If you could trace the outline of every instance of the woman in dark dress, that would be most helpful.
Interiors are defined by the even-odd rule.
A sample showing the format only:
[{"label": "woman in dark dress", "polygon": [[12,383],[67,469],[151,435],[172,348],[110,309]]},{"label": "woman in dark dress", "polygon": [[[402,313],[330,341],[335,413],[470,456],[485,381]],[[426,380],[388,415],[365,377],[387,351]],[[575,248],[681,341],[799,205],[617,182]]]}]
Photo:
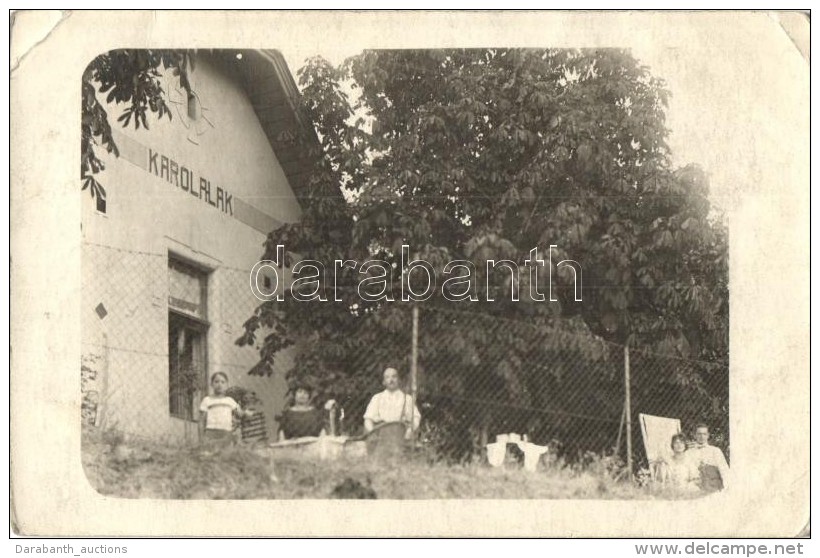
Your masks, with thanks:
[{"label": "woman in dark dress", "polygon": [[324,417],[322,412],[311,404],[312,392],[311,388],[305,385],[301,385],[296,388],[294,395],[294,404],[282,413],[279,419],[280,428],[279,433],[279,441],[303,437],[316,437],[324,434]]}]

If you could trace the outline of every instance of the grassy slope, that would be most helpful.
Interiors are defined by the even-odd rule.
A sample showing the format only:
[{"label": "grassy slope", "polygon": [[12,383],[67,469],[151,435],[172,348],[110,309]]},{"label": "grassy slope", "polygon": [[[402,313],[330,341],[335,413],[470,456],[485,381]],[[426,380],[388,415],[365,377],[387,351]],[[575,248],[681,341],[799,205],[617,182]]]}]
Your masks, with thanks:
[{"label": "grassy slope", "polygon": [[620,499],[675,498],[683,495],[637,487],[629,483],[615,481],[602,471],[596,472],[594,468],[579,472],[564,468],[554,468],[530,474],[517,468],[494,469],[484,465],[451,465],[414,459],[404,461],[398,466],[366,460],[311,461],[291,459],[278,460],[274,465],[276,480],[271,479],[271,466],[267,459],[241,447],[210,454],[195,448],[180,448],[133,442],[126,444],[122,440],[91,433],[83,437],[83,464],[89,481],[101,494],[130,498],[226,499],[330,498],[335,487],[348,478],[372,488],[380,499],[487,498],[533,498],[540,499],[563,498]]}]

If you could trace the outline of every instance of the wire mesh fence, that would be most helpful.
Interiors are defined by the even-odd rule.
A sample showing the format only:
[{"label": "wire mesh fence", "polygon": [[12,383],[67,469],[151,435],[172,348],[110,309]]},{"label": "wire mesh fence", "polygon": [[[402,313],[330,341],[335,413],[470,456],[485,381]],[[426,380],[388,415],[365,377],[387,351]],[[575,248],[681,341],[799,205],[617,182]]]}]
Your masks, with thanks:
[{"label": "wire mesh fence", "polygon": [[[221,267],[202,269],[171,254],[137,252],[87,243],[83,245],[83,304],[82,421],[100,427],[111,426],[149,438],[195,443],[199,401],[208,391],[208,376],[219,370],[227,373],[233,386],[254,392],[261,402],[270,439],[278,429],[276,418],[287,405],[289,392],[296,380],[308,379],[314,388],[314,405],[320,409],[329,398],[337,402],[332,423],[337,434],[360,434],[368,401],[381,387],[382,371],[390,365],[407,374],[412,366],[412,304],[396,302],[364,315],[350,315],[347,325],[318,348],[309,340],[276,356],[270,375],[258,375],[262,334],[256,344],[238,346],[245,321],[256,313],[260,304],[248,287],[249,270]],[[464,303],[445,305],[418,304],[416,397],[422,419],[416,440],[438,458],[457,461],[485,459],[486,446],[500,434],[515,433],[536,444],[550,447],[550,455],[577,462],[589,454],[616,455],[626,461],[627,440],[631,435],[633,463],[645,463],[638,418],[640,413],[680,419],[685,431],[702,421],[710,425],[714,441],[728,456],[728,369],[725,365],[657,354],[639,347],[629,347],[631,413],[625,416],[627,356],[623,345],[607,342],[590,332],[580,320],[548,320]]]},{"label": "wire mesh fence", "polygon": [[[627,462],[627,424],[631,424],[632,455],[635,466],[646,464],[638,418],[641,413],[680,419],[684,431],[691,431],[698,422],[710,424],[714,442],[728,452],[728,369],[722,365],[661,355],[639,349],[630,349],[631,420],[626,421],[625,346],[604,341],[577,324],[572,329],[484,313],[464,308],[419,305],[417,399],[423,418],[418,436],[422,445],[432,448],[439,457],[454,460],[484,459],[487,445],[500,435],[513,433],[550,448],[550,455],[569,461],[583,460],[587,454],[616,455]],[[379,325],[363,320],[351,327],[336,355],[347,355],[331,364],[312,354],[300,368],[319,378],[320,391],[339,401],[345,409],[345,429],[356,433],[370,396],[379,389],[382,370],[391,365],[407,373],[411,367],[411,306],[398,304],[383,309]],[[315,371],[332,368],[332,374],[323,376]]]},{"label": "wire mesh fence", "polygon": [[623,383],[617,357],[609,346],[597,339],[515,320],[465,311],[443,309],[429,310],[421,311],[420,326],[430,343],[421,352],[419,398],[423,409],[427,410],[429,435],[449,455],[460,458],[468,448],[454,441],[464,439],[469,432],[473,452],[500,434],[516,433],[538,444],[559,447],[564,454],[576,454],[581,451],[603,452],[614,447],[623,401]]},{"label": "wire mesh fence", "polygon": [[630,347],[630,391],[633,416],[633,438],[640,441],[640,432],[636,425],[635,419],[639,413],[680,419],[683,433],[690,437],[696,426],[701,423],[708,425],[711,432],[711,443],[721,448],[728,459],[730,450],[729,439],[729,387],[728,367],[724,364],[657,354],[639,347]]},{"label": "wire mesh fence", "polygon": [[244,323],[259,303],[248,288],[249,270],[221,266],[212,268],[197,267],[176,254],[142,252],[84,242],[82,249],[82,421],[101,428],[111,427],[142,437],[170,442],[195,443],[198,437],[197,426],[199,402],[208,392],[209,377],[219,370],[227,375],[232,386],[255,392],[262,402],[268,431],[275,432],[275,417],[285,402],[287,391],[285,376],[291,361],[290,353],[282,355],[272,377],[262,378],[247,374],[259,361],[259,346],[240,347],[235,342],[242,332]]}]

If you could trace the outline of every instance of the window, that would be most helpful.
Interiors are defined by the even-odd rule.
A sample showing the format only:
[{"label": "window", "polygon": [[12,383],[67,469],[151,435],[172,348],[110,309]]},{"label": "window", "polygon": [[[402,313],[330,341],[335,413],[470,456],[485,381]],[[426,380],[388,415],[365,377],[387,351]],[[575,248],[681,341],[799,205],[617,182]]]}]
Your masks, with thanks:
[{"label": "window", "polygon": [[203,393],[206,382],[205,350],[206,344],[206,327],[172,311],[169,316],[169,411],[172,416],[183,419],[193,420],[195,415],[194,411],[198,396]]},{"label": "window", "polygon": [[172,416],[187,420],[194,420],[196,405],[207,388],[207,333],[209,325],[207,321],[207,272],[173,257],[169,257],[169,329],[168,333],[169,351],[169,411]]}]

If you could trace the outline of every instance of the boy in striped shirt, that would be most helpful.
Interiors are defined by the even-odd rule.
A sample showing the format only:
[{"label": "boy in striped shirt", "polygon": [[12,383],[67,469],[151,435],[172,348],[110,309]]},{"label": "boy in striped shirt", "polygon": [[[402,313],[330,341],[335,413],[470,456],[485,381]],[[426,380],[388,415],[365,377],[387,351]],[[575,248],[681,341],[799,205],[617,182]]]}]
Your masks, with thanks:
[{"label": "boy in striped shirt", "polygon": [[268,440],[266,425],[265,415],[261,408],[261,403],[256,395],[254,391],[248,391],[243,398],[242,403],[242,407],[245,412],[240,421],[241,440],[243,444],[251,445],[259,443],[266,443]]}]

